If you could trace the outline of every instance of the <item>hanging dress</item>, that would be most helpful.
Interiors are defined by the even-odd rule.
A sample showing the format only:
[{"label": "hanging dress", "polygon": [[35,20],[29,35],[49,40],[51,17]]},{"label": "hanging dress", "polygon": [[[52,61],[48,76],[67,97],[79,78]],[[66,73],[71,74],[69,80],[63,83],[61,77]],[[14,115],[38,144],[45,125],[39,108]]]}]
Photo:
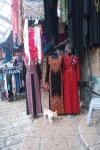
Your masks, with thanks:
[{"label": "hanging dress", "polygon": [[80,71],[79,66],[78,57],[73,55],[69,57],[68,55],[64,55],[63,58],[63,74],[64,90],[64,109],[66,114],[69,113],[67,114],[79,113],[80,111],[79,103],[78,92],[78,81],[80,81]]},{"label": "hanging dress", "polygon": [[[27,96],[26,97],[27,111],[27,115],[33,115],[35,116],[41,113],[42,112],[41,99],[39,84],[39,81],[37,72],[36,67],[34,61],[32,61],[31,60],[30,65],[26,62],[27,63],[23,63],[23,72],[24,70],[23,75],[23,82],[25,79],[26,78],[26,92]],[[26,77],[25,76],[26,74]]]},{"label": "hanging dress", "polygon": [[45,81],[48,82],[49,80],[49,89],[50,87],[49,92],[50,92],[49,95],[50,93],[49,102],[49,107],[51,111],[57,111],[58,114],[64,114],[63,96],[63,88],[62,73],[62,66],[61,68],[62,62],[62,56],[57,57],[59,58],[53,59],[52,56],[49,56],[48,59],[48,63],[47,68],[46,77]]}]

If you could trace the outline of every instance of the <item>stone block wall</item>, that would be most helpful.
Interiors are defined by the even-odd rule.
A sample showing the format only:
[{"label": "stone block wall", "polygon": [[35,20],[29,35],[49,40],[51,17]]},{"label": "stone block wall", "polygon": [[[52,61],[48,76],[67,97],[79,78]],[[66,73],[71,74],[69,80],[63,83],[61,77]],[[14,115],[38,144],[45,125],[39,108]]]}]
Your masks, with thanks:
[{"label": "stone block wall", "polygon": [[93,48],[90,50],[88,50],[88,54],[86,50],[86,49],[80,51],[79,53],[79,57],[81,72],[81,82],[87,82],[85,81],[90,82],[88,83],[92,86],[93,90],[98,94],[93,94],[90,89],[85,87],[86,86],[80,86],[80,95],[81,101],[82,99],[87,106],[88,107],[92,97],[100,97],[100,48]]}]

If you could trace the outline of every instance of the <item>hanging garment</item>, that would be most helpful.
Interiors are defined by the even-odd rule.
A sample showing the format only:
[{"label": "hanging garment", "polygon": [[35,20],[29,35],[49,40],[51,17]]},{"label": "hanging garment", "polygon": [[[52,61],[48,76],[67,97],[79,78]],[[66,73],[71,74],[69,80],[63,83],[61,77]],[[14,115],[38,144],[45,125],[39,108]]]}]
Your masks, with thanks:
[{"label": "hanging garment", "polygon": [[86,46],[85,39],[86,41],[87,29],[87,21],[88,17],[84,14],[86,14],[86,10],[85,7],[87,4],[89,0],[68,0],[68,35],[69,41],[71,48],[79,48],[77,49],[81,48],[80,49],[85,47]]},{"label": "hanging garment", "polygon": [[38,60],[40,63],[42,60],[42,45],[41,41],[42,31],[42,26],[41,25],[37,25],[39,26],[35,26],[34,28],[29,28],[29,33],[28,34],[29,38],[28,36],[29,40],[29,47],[30,55],[31,59],[36,60]]},{"label": "hanging garment", "polygon": [[22,45],[23,43],[23,26],[24,28],[23,19],[23,7],[22,3],[23,5],[23,0],[18,0],[18,45]]},{"label": "hanging garment", "polygon": [[12,92],[15,96],[16,90],[16,81],[15,76],[16,75],[12,74]]},{"label": "hanging garment", "polygon": [[13,30],[13,39],[15,43],[17,37],[18,31],[18,0],[11,0],[11,12],[12,10],[11,14],[11,18]]},{"label": "hanging garment", "polygon": [[7,86],[8,92],[9,96],[8,94],[9,98],[13,96],[12,89],[12,75],[13,74],[7,73]]},{"label": "hanging garment", "polygon": [[55,39],[55,43],[58,43],[58,24],[57,9],[57,0],[51,0],[53,1],[48,0],[44,0],[44,4],[45,18],[45,29],[44,34],[45,32],[48,36],[56,38]]},{"label": "hanging garment", "polygon": [[19,78],[19,73],[15,73],[16,86],[16,91],[19,92],[20,91],[20,87]]},{"label": "hanging garment", "polygon": [[64,55],[63,58],[63,74],[64,90],[64,107],[65,113],[71,114],[75,113],[79,113],[80,111],[79,103],[78,92],[78,81],[80,81],[80,71],[79,66],[78,57],[73,55],[69,57],[68,55]]},{"label": "hanging garment", "polygon": [[34,37],[35,47],[37,47],[37,48],[38,62],[41,63],[42,61],[42,45],[41,41],[42,33],[42,26],[40,25],[36,26],[34,28]]},{"label": "hanging garment", "polygon": [[48,59],[48,64],[47,69],[45,82],[49,82],[49,86],[50,90],[49,89],[50,94],[49,105],[50,110],[55,111],[57,111],[58,114],[64,114],[63,96],[63,88],[62,73],[62,67],[61,69],[62,61],[62,56],[60,56],[57,58],[53,59],[52,56],[49,56]]},{"label": "hanging garment", "polygon": [[24,0],[23,2],[24,10],[24,14],[25,18],[32,19],[40,18],[40,19],[44,18],[44,5],[43,0]]},{"label": "hanging garment", "polygon": [[57,12],[59,19],[59,21],[66,24],[67,26],[68,24],[68,1],[66,0],[58,0],[57,7]]},{"label": "hanging garment", "polygon": [[30,55],[29,48],[29,44],[28,31],[28,19],[25,19],[24,26],[24,31],[23,35],[24,43],[24,50],[26,55],[28,56],[29,62],[30,64]]},{"label": "hanging garment", "polygon": [[[27,115],[35,115],[35,116],[41,113],[42,111],[41,99],[40,95],[39,82],[38,76],[36,68],[34,61],[33,62],[31,61],[29,66],[28,63],[25,62],[25,65],[23,62],[23,72],[24,70],[23,74],[23,78],[22,78],[25,83],[25,75],[26,77],[26,91],[27,97],[26,95],[27,99],[26,97],[27,111]],[[26,75],[25,72],[25,66],[26,68]]]},{"label": "hanging garment", "polygon": [[[100,0],[91,0],[91,3],[89,3],[90,5],[91,6],[87,5],[89,6],[87,11],[88,13],[89,9],[90,6],[90,12],[89,12],[90,16],[90,27],[89,25],[90,31],[90,46],[95,46],[95,44],[99,45],[98,44],[100,45]],[[96,3],[99,2],[98,7],[95,6],[95,1]]]},{"label": "hanging garment", "polygon": [[8,94],[7,81],[7,74],[5,72],[4,77],[4,92],[7,98],[8,98]]},{"label": "hanging garment", "polygon": [[46,75],[46,69],[47,65],[46,67],[47,61],[47,59],[45,57],[42,64],[42,76],[43,84],[44,86]]}]

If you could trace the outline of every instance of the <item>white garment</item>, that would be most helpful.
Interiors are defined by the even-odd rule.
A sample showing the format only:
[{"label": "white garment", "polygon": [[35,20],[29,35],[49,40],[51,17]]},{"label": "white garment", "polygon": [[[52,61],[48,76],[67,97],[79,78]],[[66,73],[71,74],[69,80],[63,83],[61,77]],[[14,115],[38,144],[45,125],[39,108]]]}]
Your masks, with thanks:
[{"label": "white garment", "polygon": [[30,55],[29,48],[29,44],[28,31],[28,19],[25,19],[24,26],[23,38],[24,40],[24,48],[25,54],[28,56],[29,62],[30,65]]},{"label": "white garment", "polygon": [[8,90],[7,85],[7,81],[6,72],[4,75],[4,88],[5,94],[7,97],[8,99]]},{"label": "white garment", "polygon": [[41,28],[40,26],[36,26],[35,28],[34,26],[34,32],[35,32],[34,36],[35,46],[37,47],[38,51],[38,63],[41,64],[42,60],[42,48],[41,35],[41,31],[42,33]]},{"label": "white garment", "polygon": [[15,96],[16,90],[16,81],[15,76],[16,75],[12,74],[12,92]]},{"label": "white garment", "polygon": [[57,15],[60,19],[61,15],[61,0],[58,0],[57,9]]}]

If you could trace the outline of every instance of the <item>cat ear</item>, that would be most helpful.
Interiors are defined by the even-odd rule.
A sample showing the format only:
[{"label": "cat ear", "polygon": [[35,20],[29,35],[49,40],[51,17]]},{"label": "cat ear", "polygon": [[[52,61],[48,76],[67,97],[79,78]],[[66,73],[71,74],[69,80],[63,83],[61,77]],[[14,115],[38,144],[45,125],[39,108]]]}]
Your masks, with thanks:
[{"label": "cat ear", "polygon": [[57,113],[57,111],[54,112]]}]

